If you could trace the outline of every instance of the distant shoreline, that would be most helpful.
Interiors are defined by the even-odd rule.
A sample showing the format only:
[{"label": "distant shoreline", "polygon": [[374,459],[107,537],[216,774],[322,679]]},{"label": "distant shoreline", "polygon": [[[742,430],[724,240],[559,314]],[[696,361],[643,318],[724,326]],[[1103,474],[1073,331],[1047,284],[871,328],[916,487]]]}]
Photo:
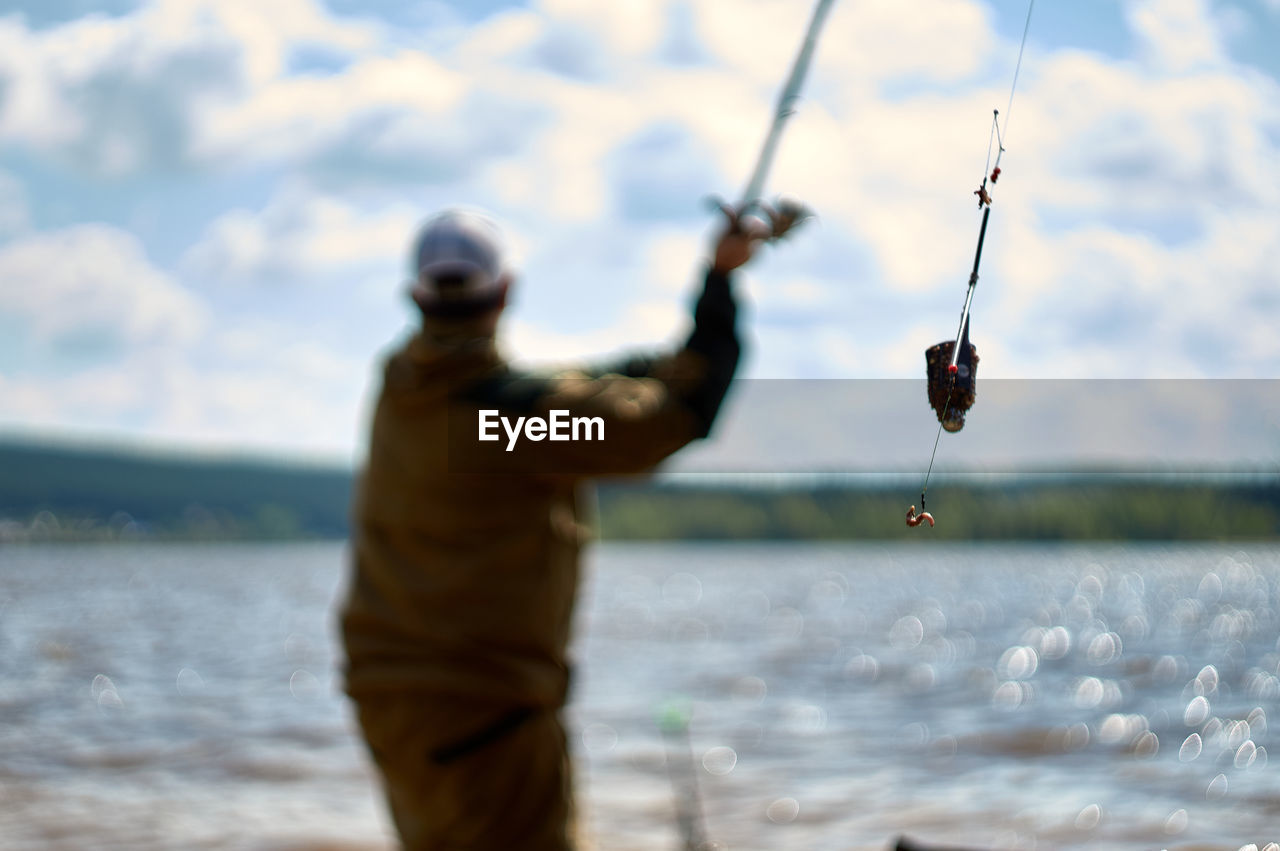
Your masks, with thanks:
[{"label": "distant shoreline", "polygon": [[[1116,540],[1280,540],[1280,477],[1269,471],[1154,471],[1094,469],[1062,473],[1036,471],[937,476],[930,485],[927,507],[939,521],[935,528],[907,529],[904,521],[907,505],[919,502],[918,481],[902,475],[703,475],[684,473],[663,478],[602,483],[599,487],[599,536],[606,540]],[[202,458],[0,442],[0,543],[151,541],[317,541],[346,539],[353,473],[349,470],[263,460]]]}]

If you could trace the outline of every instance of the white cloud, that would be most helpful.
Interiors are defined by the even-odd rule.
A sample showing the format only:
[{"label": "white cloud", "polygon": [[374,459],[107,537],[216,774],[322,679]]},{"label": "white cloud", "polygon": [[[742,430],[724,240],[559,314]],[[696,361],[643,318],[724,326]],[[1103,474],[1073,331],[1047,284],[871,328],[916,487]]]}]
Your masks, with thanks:
[{"label": "white cloud", "polygon": [[23,229],[29,225],[30,216],[25,187],[11,174],[0,170],[0,236],[7,236]]},{"label": "white cloud", "polygon": [[0,377],[0,424],[76,434],[130,434],[177,445],[230,449],[285,450],[291,455],[308,454],[335,460],[345,460],[361,426],[361,394],[367,384],[373,387],[373,377],[365,369],[341,367],[318,374],[310,363],[302,372],[289,370],[287,361],[316,355],[313,351],[296,351],[281,359],[255,363],[252,369],[229,364],[210,368],[183,357],[166,358],[140,357],[63,376],[38,378],[29,376]]},{"label": "white cloud", "polygon": [[[835,4],[817,56],[816,76],[827,78],[819,84],[837,82],[845,97],[857,101],[880,86],[908,81],[932,81],[952,85],[972,78],[997,61],[1002,70],[1006,61],[1012,68],[1012,45],[997,43],[989,9],[984,3],[925,0],[913,4],[908,15],[895,0],[865,0],[859,3]],[[776,28],[761,27],[759,21],[744,18],[744,24],[752,28],[748,43],[757,50],[762,42],[773,41],[773,68],[784,68],[798,45],[804,22],[795,3],[775,0]],[[735,13],[740,4],[722,1],[717,7],[719,21]],[[776,70],[764,75],[763,82],[772,87],[779,78]],[[751,54],[741,54],[735,64],[752,64]],[[790,40],[780,34],[795,32]]]},{"label": "white cloud", "polygon": [[183,261],[183,268],[196,275],[229,283],[267,283],[286,286],[350,276],[354,270],[401,268],[413,230],[419,222],[420,214],[404,204],[369,212],[337,199],[298,188],[282,190],[262,211],[235,210],[224,214],[210,224],[200,242],[190,249]]},{"label": "white cloud", "polygon": [[1133,5],[1128,12],[1131,24],[1141,43],[1146,58],[1163,69],[1174,72],[1183,72],[1197,67],[1220,62],[1223,58],[1222,35],[1210,5],[1206,0],[1144,0]]},{"label": "white cloud", "polygon": [[1014,359],[993,364],[992,375],[1087,376],[1091,377],[1274,376],[1280,363],[1280,344],[1272,330],[1280,318],[1280,299],[1275,294],[1280,255],[1280,218],[1260,211],[1206,214],[1203,234],[1173,247],[1143,232],[1123,232],[1097,223],[1058,233],[1034,235],[1022,228],[999,264],[995,295],[985,291],[976,312],[985,320],[986,334],[1001,333],[1015,342]]},{"label": "white cloud", "polygon": [[[0,178],[0,226],[22,237],[0,257],[30,277],[57,253],[60,271],[42,290],[61,310],[0,287],[0,308],[44,341],[92,338],[94,317],[123,330],[118,339],[169,345],[167,373],[137,361],[137,383],[103,380],[61,388],[125,409],[139,405],[169,432],[259,438],[312,428],[285,410],[260,427],[251,411],[276,396],[309,416],[335,418],[353,401],[325,384],[360,383],[357,352],[371,353],[393,329],[392,303],[415,226],[435,207],[461,202],[487,206],[511,233],[522,272],[509,325],[512,350],[526,360],[561,360],[676,339],[715,217],[699,208],[704,193],[736,194],[750,169],[812,6],[784,0],[596,3],[548,0],[423,32],[337,17],[315,1],[159,0],[122,18],[93,18],[37,31],[0,19],[0,144],[55,170],[67,166],[114,175],[124,195],[133,176],[185,167],[268,182],[263,194],[213,216],[178,268],[210,301],[193,302],[133,239],[101,227],[30,236],[31,207]],[[1280,287],[1280,87],[1275,78],[1231,62],[1220,16],[1206,0],[1145,0],[1126,7],[1138,51],[1122,60],[1086,48],[1046,47],[1033,22],[973,311],[984,376],[1274,376],[1280,368]],[[1004,108],[1017,47],[986,3],[924,0],[907,14],[891,0],[836,4],[802,102],[788,129],[767,191],[798,195],[817,209],[820,221],[764,255],[742,279],[754,375],[920,377],[924,348],[953,334],[977,236],[976,189],[994,107]],[[295,290],[220,286],[301,280],[351,297],[303,300]],[[87,270],[136,282],[105,302],[93,302]],[[324,71],[299,72],[291,60],[308,44],[338,58]],[[156,314],[112,311],[140,293],[163,308]],[[57,400],[11,383],[5,387],[36,410]],[[353,326],[343,346],[316,330],[325,321]],[[205,315],[194,327],[157,316]]]},{"label": "white cloud", "polygon": [[[23,236],[0,250],[0,320],[23,330],[8,341],[6,356],[14,359],[0,374],[0,423],[55,430],[133,433],[165,441],[227,447],[280,448],[338,456],[353,442],[372,353],[345,357],[303,325],[249,318],[227,325],[214,324],[207,305],[180,287],[169,275],[151,265],[136,237],[106,226],[88,225]],[[338,243],[323,258],[343,258],[350,250]],[[333,211],[321,205],[317,218],[322,221]],[[51,368],[59,360],[71,366]]]},{"label": "white cloud", "polygon": [[234,84],[234,45],[215,33],[201,31],[173,45],[138,24],[145,12],[130,17],[118,19],[89,18],[42,32],[29,32],[9,19],[0,23],[0,70],[9,93],[0,121],[0,140],[17,143],[87,170],[111,174],[126,174],[144,166],[169,165],[182,160],[191,132],[191,114],[209,94]]},{"label": "white cloud", "polygon": [[663,354],[675,351],[677,338],[691,327],[691,321],[682,306],[674,300],[642,302],[631,306],[618,321],[583,332],[565,332],[513,316],[506,321],[502,330],[503,349],[515,362],[534,366],[551,364],[568,365],[583,363],[610,362],[629,351],[650,354]]},{"label": "white cloud", "polygon": [[[784,2],[700,4],[694,11],[694,27],[709,44],[710,66],[672,69],[651,62],[673,6],[636,4],[609,16],[575,2],[546,2],[532,10],[498,14],[431,57],[412,51],[361,54],[343,72],[325,77],[289,77],[265,58],[253,61],[262,85],[210,115],[204,149],[251,158],[316,157],[334,171],[385,163],[384,180],[434,163],[445,173],[463,172],[478,159],[491,165],[477,176],[517,210],[537,209],[551,226],[599,221],[630,181],[669,197],[698,179],[697,168],[658,182],[642,151],[627,148],[647,128],[666,127],[691,134],[665,158],[687,164],[699,144],[733,177],[748,170],[780,79],[808,17]],[[779,159],[773,184],[805,196],[846,239],[869,245],[882,286],[920,294],[936,291],[964,269],[976,226],[968,196],[985,139],[988,104],[1001,102],[1014,45],[996,41],[987,12],[978,4],[938,3],[926,14],[904,16],[888,2],[836,7],[820,50],[810,98],[801,105]],[[996,215],[1015,219],[1046,203],[1104,215],[1103,205],[1144,210],[1186,209],[1188,220],[1204,215],[1198,197],[1246,195],[1263,204],[1280,181],[1266,180],[1272,147],[1257,127],[1266,120],[1267,84],[1218,71],[1170,80],[1089,54],[1034,55],[1034,44],[1017,106],[1016,144]],[[526,51],[561,24],[589,31],[612,52],[613,74],[599,85],[528,68]],[[227,216],[213,229],[240,263],[268,251],[266,230],[242,213]],[[535,127],[510,121],[511,103],[500,98],[476,108],[477,92],[517,91],[545,120]],[[905,78],[917,80],[911,94],[885,98],[876,87]],[[263,57],[283,55],[277,41],[244,35]],[[1194,23],[1209,14],[1201,5],[1181,4],[1177,19]],[[1190,24],[1150,35],[1172,44]],[[1134,13],[1135,26],[1148,26],[1142,17],[1162,10],[1146,5]],[[931,92],[919,79],[945,82],[954,92]]]},{"label": "white cloud", "polygon": [[544,28],[543,18],[534,12],[513,8],[498,13],[481,21],[469,30],[458,32],[458,39],[451,50],[451,54],[463,72],[470,74],[483,73],[512,56],[518,55],[536,43]]},{"label": "white cloud", "polygon": [[249,318],[235,325],[207,327],[198,338],[122,350],[114,357],[55,374],[0,369],[0,425],[84,435],[129,434],[176,445],[231,449],[280,450],[335,460],[346,459],[362,425],[365,398],[377,385],[373,355],[344,356],[292,323]]},{"label": "white cloud", "polygon": [[1280,198],[1273,132],[1280,128],[1280,110],[1275,106],[1280,87],[1268,78],[1213,69],[1178,77],[1157,76],[1080,53],[1045,60],[1018,113],[1019,166],[1031,169],[1037,192],[1053,205],[1090,210],[1104,221],[1119,213],[1164,211],[1192,222],[1215,208],[1275,203]]},{"label": "white cloud", "polygon": [[[419,51],[403,50],[388,56],[374,55],[357,60],[343,72],[329,76],[286,76],[267,79],[244,96],[209,112],[195,153],[198,157],[249,163],[317,156],[336,146],[361,144],[374,147],[373,155],[399,155],[409,163],[415,155],[423,161],[440,154],[442,130],[455,119],[448,111],[461,105],[469,87],[464,78]],[[451,164],[456,166],[461,150],[453,152]],[[413,138],[395,138],[409,131]],[[413,144],[422,146],[414,154]]]},{"label": "white cloud", "polygon": [[697,269],[704,261],[706,239],[701,235],[686,230],[663,230],[657,232],[648,240],[643,276],[657,292],[668,293],[677,298],[684,296],[689,288],[689,270]]},{"label": "white cloud", "polygon": [[361,409],[360,398],[369,379],[368,361],[347,362],[308,342],[282,346],[269,339],[251,363],[224,360],[211,368],[181,360],[156,367],[142,366],[143,380],[163,391],[149,418],[155,434],[221,446],[286,447],[293,451],[337,454],[355,441]]},{"label": "white cloud", "polygon": [[653,50],[661,39],[667,2],[663,0],[620,0],[604,5],[588,0],[541,0],[537,8],[547,19],[555,21],[571,21],[591,34],[593,38],[607,45],[610,52],[634,56]]},{"label": "white cloud", "polygon": [[27,30],[19,18],[0,19],[0,76],[7,94],[0,115],[0,139],[101,174],[126,175],[147,169],[184,166],[203,151],[209,116],[281,74],[293,49],[309,44],[347,53],[369,47],[378,37],[369,23],[339,22],[312,0],[284,0],[267,5],[249,0],[159,0],[124,16],[115,18],[91,16],[40,31]]},{"label": "white cloud", "polygon": [[52,232],[40,232],[23,236],[0,249],[0,315],[20,321],[35,340],[43,345],[128,347],[187,342],[197,336],[208,320],[205,306],[148,261],[144,247],[136,238],[118,229],[97,225],[83,225]]}]

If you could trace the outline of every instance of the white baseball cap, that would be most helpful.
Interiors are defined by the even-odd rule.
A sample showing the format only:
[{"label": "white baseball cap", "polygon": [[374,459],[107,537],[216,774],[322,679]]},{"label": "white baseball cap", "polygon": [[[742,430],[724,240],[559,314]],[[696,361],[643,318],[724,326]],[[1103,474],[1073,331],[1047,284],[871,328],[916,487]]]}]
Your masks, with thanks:
[{"label": "white baseball cap", "polygon": [[415,241],[413,255],[417,280],[415,296],[425,309],[439,308],[441,312],[449,312],[450,308],[487,303],[499,295],[505,282],[501,233],[495,223],[481,214],[463,210],[448,210],[433,217],[423,225]]}]

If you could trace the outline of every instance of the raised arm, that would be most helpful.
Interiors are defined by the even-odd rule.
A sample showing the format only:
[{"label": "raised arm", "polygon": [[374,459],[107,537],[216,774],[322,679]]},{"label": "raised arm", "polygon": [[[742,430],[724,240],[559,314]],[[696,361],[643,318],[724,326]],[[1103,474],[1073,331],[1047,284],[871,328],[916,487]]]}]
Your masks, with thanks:
[{"label": "raised arm", "polygon": [[[761,222],[731,217],[715,243],[710,263],[693,310],[693,327],[683,346],[672,355],[655,359],[634,358],[619,364],[614,372],[588,372],[538,379],[514,374],[479,386],[470,394],[475,412],[490,411],[491,433],[500,439],[477,444],[476,463],[486,471],[519,471],[574,475],[615,475],[646,471],[694,439],[708,435],[729,388],[741,351],[731,273],[749,260],[760,242],[771,236],[771,230]],[[540,439],[524,431],[514,434],[508,430],[524,417],[524,430],[532,417],[549,422],[556,410],[569,425],[569,439],[555,440],[550,432]],[[589,439],[571,429],[574,422],[600,424]],[[463,421],[454,432],[466,440],[477,436],[479,425],[469,429]]]}]

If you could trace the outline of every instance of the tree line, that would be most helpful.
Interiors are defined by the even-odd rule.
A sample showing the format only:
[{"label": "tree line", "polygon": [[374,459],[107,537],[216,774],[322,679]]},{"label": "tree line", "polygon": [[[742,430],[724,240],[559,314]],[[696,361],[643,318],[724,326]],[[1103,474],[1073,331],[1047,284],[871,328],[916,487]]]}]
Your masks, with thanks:
[{"label": "tree line", "polygon": [[[919,492],[907,484],[846,480],[706,481],[695,477],[607,482],[598,487],[598,527],[603,538],[627,540],[836,539],[1055,540],[1113,539],[1117,540],[1274,539],[1280,536],[1280,482],[1274,474],[1244,478],[1171,477],[1163,480],[1101,473],[1053,479],[1025,474],[989,482],[937,480],[930,490],[928,508],[937,518],[937,527],[905,528],[906,504],[918,502]],[[0,541],[154,539],[209,540],[345,538],[354,473],[347,469],[253,459],[186,457],[114,450],[0,443]]]}]

